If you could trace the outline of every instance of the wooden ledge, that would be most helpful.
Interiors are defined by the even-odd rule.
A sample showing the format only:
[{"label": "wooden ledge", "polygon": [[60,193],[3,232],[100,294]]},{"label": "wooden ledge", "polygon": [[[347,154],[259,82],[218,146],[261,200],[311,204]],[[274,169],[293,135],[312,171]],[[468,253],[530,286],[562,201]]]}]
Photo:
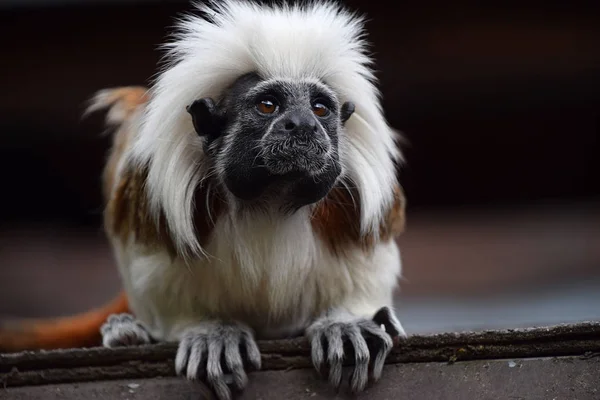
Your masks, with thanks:
[{"label": "wooden ledge", "polygon": [[[449,333],[427,336],[411,336],[392,351],[385,364],[441,362],[519,358],[574,356],[589,357],[600,354],[600,321],[550,327],[464,333]],[[9,387],[124,379],[138,379],[175,376],[173,364],[176,347],[173,343],[116,349],[94,348],[0,354],[0,386]],[[311,368],[309,345],[304,337],[291,340],[259,342],[263,363],[262,371],[275,371]]]}]

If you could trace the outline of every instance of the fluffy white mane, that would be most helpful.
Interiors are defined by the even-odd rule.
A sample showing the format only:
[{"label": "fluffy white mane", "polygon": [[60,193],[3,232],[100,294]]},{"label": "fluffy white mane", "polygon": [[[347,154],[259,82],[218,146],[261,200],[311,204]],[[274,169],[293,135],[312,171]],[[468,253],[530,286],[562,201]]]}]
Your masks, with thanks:
[{"label": "fluffy white mane", "polygon": [[387,123],[382,112],[376,81],[371,68],[372,61],[367,52],[363,18],[350,13],[338,5],[322,1],[313,1],[300,5],[284,5],[264,6],[247,1],[225,0],[212,0],[205,4],[196,4],[202,16],[187,16],[180,20],[173,42],[167,44],[168,62],[151,89],[151,99],[140,119],[141,126],[130,155],[132,160],[149,167],[148,192],[153,210],[165,212],[175,243],[179,249],[203,253],[193,229],[194,193],[208,171],[200,139],[194,130],[191,118],[184,108],[196,99],[204,97],[219,98],[224,89],[242,74],[254,71],[266,78],[321,79],[338,94],[340,102],[353,101],[357,109],[345,126],[344,140],[339,141],[345,181],[358,188],[361,199],[361,224],[363,232],[378,231],[382,214],[393,198],[393,186],[395,182],[395,164],[401,157],[395,143],[395,132]]}]

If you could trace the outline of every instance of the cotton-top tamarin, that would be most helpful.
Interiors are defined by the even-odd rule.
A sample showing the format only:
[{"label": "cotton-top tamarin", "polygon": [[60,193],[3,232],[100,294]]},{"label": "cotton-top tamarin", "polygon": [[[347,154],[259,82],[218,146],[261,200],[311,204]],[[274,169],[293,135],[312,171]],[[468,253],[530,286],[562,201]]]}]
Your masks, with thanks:
[{"label": "cotton-top tamarin", "polygon": [[165,341],[177,342],[176,371],[190,379],[204,379],[222,399],[231,397],[226,374],[238,390],[246,386],[248,366],[259,368],[261,359],[255,340],[307,335],[312,347],[312,358],[317,370],[327,365],[331,384],[340,385],[346,343],[352,346],[355,365],[349,384],[354,391],[363,390],[369,381],[369,366],[376,381],[395,338],[406,336],[392,309],[392,296],[401,272],[401,260],[395,238],[404,228],[404,197],[396,176],[396,166],[402,158],[397,143],[398,136],[384,117],[365,37],[364,18],[326,0],[290,5],[260,5],[249,1],[215,0],[198,6],[199,14],[182,17],[173,40],[166,45],[168,61],[150,88],[128,87],[103,90],[95,96],[90,111],[108,108],[107,120],[115,128],[114,141],[103,177],[106,231],[114,250],[125,293],[106,307],[72,318],[7,327],[0,333],[0,348],[7,350],[93,345],[96,341],[110,347]]}]

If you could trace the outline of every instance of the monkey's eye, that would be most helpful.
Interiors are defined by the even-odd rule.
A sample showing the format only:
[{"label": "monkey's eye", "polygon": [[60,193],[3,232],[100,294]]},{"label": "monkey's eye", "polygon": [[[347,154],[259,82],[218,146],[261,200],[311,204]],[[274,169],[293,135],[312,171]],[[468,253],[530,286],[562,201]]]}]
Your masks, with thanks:
[{"label": "monkey's eye", "polygon": [[312,106],[313,113],[319,117],[324,117],[328,115],[329,111],[327,107],[323,104],[319,102],[315,102]]},{"label": "monkey's eye", "polygon": [[269,99],[262,99],[257,103],[257,107],[260,112],[266,114],[271,114],[275,112],[277,108],[277,106],[275,102]]}]

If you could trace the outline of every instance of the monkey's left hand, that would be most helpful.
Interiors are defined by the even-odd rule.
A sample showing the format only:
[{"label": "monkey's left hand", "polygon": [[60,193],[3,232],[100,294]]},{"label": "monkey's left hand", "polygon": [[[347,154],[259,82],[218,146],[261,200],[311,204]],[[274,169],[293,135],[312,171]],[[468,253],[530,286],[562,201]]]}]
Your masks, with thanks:
[{"label": "monkey's left hand", "polygon": [[[310,341],[312,350],[312,360],[317,371],[321,372],[329,366],[329,381],[336,389],[341,383],[343,362],[347,352],[354,351],[355,366],[350,379],[350,386],[353,392],[359,392],[365,389],[369,378],[369,363],[373,359],[373,378],[376,382],[381,376],[386,357],[392,349],[395,340],[405,336],[404,330],[392,312],[388,307],[383,307],[376,313],[372,319],[363,318],[353,319],[341,319],[337,316],[327,316],[318,320],[307,329],[307,335]],[[345,349],[344,343],[351,346],[351,350]]]}]

